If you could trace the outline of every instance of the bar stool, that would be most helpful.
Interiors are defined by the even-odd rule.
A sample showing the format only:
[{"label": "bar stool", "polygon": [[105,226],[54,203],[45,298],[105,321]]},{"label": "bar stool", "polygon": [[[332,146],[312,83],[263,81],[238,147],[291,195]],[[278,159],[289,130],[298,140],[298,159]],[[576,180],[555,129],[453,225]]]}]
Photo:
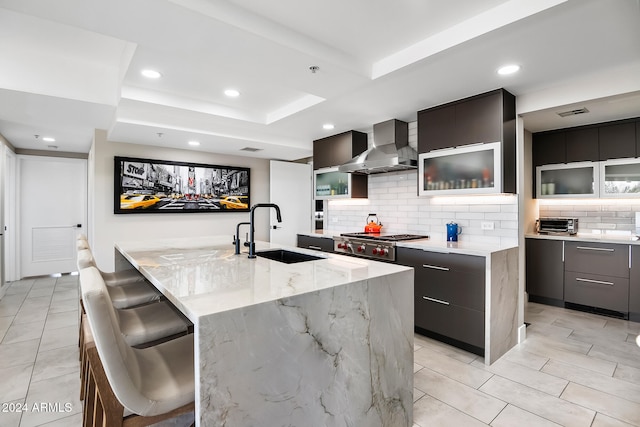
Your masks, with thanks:
[{"label": "bar stool", "polygon": [[[149,284],[143,276],[135,270],[131,269],[120,272],[111,272],[111,273],[99,271],[108,288],[113,305],[117,308],[128,308],[157,301],[162,298],[162,294]],[[77,260],[77,266],[79,271],[88,267],[93,267],[97,268],[93,255],[89,249],[83,249],[78,251]]]},{"label": "bar stool", "polygon": [[145,426],[189,412],[194,410],[195,383],[194,370],[194,348],[193,335],[188,335],[151,347],[140,349],[130,347],[125,341],[119,329],[116,312],[110,301],[106,285],[97,268],[90,267],[80,271],[82,294],[96,351],[88,351],[87,356],[89,362],[87,386],[84,407],[85,425],[121,426],[127,424]]}]

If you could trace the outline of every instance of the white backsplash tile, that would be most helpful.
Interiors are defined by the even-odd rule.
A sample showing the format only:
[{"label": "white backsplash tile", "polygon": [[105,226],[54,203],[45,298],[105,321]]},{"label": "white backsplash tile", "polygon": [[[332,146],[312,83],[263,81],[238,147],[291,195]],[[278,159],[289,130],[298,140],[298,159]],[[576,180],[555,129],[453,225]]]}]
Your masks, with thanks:
[{"label": "white backsplash tile", "polygon": [[[331,201],[326,204],[325,221],[324,228],[344,232],[363,231],[369,213],[376,213],[385,233],[404,233],[427,234],[434,240],[446,240],[446,223],[453,221],[464,227],[458,240],[463,241],[501,245],[517,245],[518,237],[518,212],[517,195],[457,197],[417,197],[417,170],[369,175],[368,201],[342,201],[337,202]],[[482,221],[494,221],[494,230],[481,230]]]},{"label": "white backsplash tile", "polygon": [[597,200],[574,201],[557,204],[553,201],[540,200],[539,205],[539,217],[574,217],[579,219],[579,233],[600,233],[629,234],[635,232],[635,213],[640,210],[640,200],[620,199],[601,199]]}]

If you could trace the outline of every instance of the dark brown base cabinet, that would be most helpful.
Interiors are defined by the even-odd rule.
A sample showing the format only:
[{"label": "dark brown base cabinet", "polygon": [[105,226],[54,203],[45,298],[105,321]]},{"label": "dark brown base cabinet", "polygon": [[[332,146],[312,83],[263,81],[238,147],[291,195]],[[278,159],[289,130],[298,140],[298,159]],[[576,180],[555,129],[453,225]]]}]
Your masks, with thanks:
[{"label": "dark brown base cabinet", "polygon": [[417,249],[399,247],[396,252],[398,264],[414,267],[415,273],[414,285],[415,297],[415,326],[417,332],[436,338],[483,356],[485,343],[485,281],[486,257],[422,251]]},{"label": "dark brown base cabinet", "polygon": [[303,235],[297,234],[297,247],[314,250],[326,252],[333,252],[334,246],[333,239],[324,237],[314,237]]},{"label": "dark brown base cabinet", "polygon": [[626,244],[526,238],[526,287],[530,301],[597,312],[640,322],[640,247]]},{"label": "dark brown base cabinet", "polygon": [[556,306],[564,306],[564,284],[563,241],[529,238],[525,240],[526,262],[526,289],[530,301],[543,303]]}]

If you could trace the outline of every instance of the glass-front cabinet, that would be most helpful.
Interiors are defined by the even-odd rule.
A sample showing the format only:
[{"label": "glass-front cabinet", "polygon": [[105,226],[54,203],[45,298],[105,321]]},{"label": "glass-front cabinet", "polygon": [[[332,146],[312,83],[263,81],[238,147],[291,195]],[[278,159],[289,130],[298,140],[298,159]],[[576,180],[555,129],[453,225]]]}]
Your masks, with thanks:
[{"label": "glass-front cabinet", "polygon": [[419,195],[426,196],[464,194],[479,194],[498,193],[502,192],[502,169],[501,142],[493,142],[440,150],[435,150],[419,155],[419,168],[418,175]]},{"label": "glass-front cabinet", "polygon": [[536,198],[542,198],[588,197],[599,197],[599,173],[598,162],[578,162],[574,163],[539,166],[536,169]]},{"label": "glass-front cabinet", "polygon": [[617,159],[600,162],[600,197],[640,197],[640,159]]},{"label": "glass-front cabinet", "polygon": [[314,171],[314,192],[316,200],[347,198],[358,198],[367,197],[367,185],[366,176],[359,175],[348,173],[340,172],[337,167],[320,169]]}]

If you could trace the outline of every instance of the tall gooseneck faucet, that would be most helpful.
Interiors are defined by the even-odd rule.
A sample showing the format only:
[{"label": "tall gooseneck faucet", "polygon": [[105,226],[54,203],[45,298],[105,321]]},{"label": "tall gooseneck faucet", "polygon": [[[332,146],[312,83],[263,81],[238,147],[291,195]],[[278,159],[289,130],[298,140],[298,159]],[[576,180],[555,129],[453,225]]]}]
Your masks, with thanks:
[{"label": "tall gooseneck faucet", "polygon": [[280,208],[276,204],[266,203],[260,203],[252,206],[250,212],[250,234],[249,253],[248,258],[256,258],[255,251],[254,228],[254,213],[256,208],[263,207],[268,207],[266,208],[273,207],[276,211],[277,220],[280,224],[282,222]]}]

